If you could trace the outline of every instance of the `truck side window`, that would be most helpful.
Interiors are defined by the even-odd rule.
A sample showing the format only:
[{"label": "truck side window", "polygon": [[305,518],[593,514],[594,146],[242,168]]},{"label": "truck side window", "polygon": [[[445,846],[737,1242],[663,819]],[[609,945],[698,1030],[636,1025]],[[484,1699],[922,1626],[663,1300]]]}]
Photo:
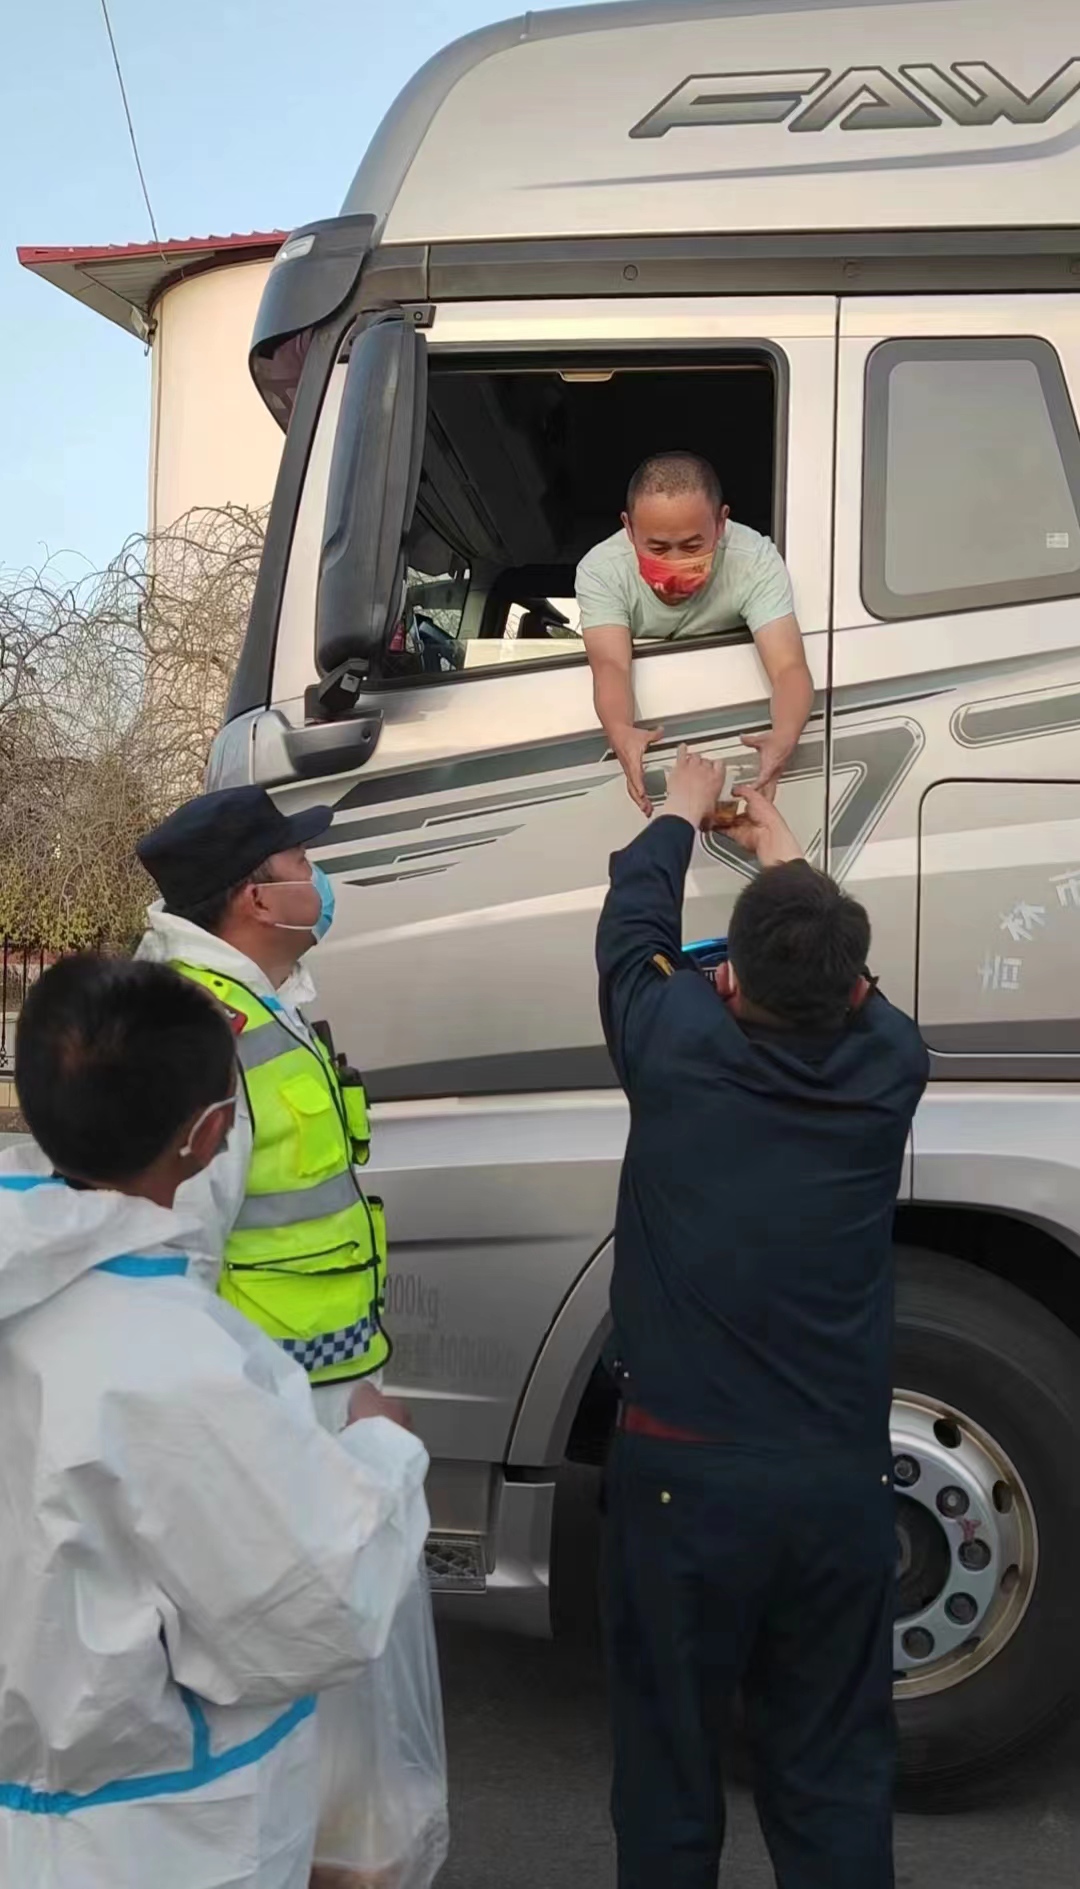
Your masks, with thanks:
[{"label": "truck side window", "polygon": [[866,386],[863,503],[862,594],[867,607],[880,619],[903,619],[1080,594],[1080,436],[1058,354],[1041,338],[903,339],[882,344],[868,357]]},{"label": "truck side window", "polygon": [[532,588],[500,582],[488,588],[468,571],[435,579],[409,569],[403,612],[384,661],[383,679],[417,680],[430,675],[443,679],[461,671],[507,664],[569,657],[584,660],[584,647],[578,630],[579,612],[575,596],[553,598],[532,594]]},{"label": "truck side window", "polygon": [[678,348],[466,353],[432,348],[428,363],[426,427],[415,514],[405,546],[408,575],[404,604],[378,686],[464,683],[497,667],[505,674],[587,662],[575,593],[576,566],[587,552],[619,531],[628,478],[642,458],[675,442],[714,461],[737,519],[783,544],[787,359],[769,342]]}]

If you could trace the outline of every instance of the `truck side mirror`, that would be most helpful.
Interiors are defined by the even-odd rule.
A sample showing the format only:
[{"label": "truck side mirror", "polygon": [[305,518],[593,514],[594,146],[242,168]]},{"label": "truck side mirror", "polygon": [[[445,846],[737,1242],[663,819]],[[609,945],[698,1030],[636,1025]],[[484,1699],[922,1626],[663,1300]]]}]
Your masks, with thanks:
[{"label": "truck side mirror", "polygon": [[315,657],[320,676],[327,677],[347,664],[360,675],[375,673],[400,605],[404,572],[404,543],[413,519],[420,476],[426,419],[427,343],[411,321],[396,315],[378,319],[359,333],[351,352],[331,463],[315,619]]}]

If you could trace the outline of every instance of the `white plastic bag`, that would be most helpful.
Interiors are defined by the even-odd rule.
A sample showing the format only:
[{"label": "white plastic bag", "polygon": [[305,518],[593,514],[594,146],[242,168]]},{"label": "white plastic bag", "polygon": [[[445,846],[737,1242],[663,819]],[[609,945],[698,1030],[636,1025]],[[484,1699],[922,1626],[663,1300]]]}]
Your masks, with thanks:
[{"label": "white plastic bag", "polygon": [[317,1711],[320,1820],[310,1889],[430,1889],[446,1858],[448,1847],[447,1771],[441,1694],[430,1592],[424,1562],[401,1601],[383,1654],[348,1684],[320,1695]]}]

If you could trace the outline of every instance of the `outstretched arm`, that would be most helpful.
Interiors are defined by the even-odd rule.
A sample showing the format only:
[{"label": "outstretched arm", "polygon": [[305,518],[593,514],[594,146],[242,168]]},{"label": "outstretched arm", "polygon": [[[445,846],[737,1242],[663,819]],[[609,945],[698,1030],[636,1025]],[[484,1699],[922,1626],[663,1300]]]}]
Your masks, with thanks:
[{"label": "outstretched arm", "polygon": [[629,628],[617,624],[593,627],[582,632],[593,679],[594,704],[598,718],[623,769],[629,794],[643,813],[649,815],[652,811],[644,780],[644,757],[646,749],[662,735],[662,728],[644,729],[636,727],[632,682],[632,641]]},{"label": "outstretched arm", "polygon": [[795,615],[790,614],[761,627],[755,634],[755,643],[770,682],[772,729],[767,735],[745,737],[745,744],[756,749],[759,756],[759,775],[754,785],[772,798],[782,771],[797,746],[813,706],[814,687],[806,660],[801,632]]}]

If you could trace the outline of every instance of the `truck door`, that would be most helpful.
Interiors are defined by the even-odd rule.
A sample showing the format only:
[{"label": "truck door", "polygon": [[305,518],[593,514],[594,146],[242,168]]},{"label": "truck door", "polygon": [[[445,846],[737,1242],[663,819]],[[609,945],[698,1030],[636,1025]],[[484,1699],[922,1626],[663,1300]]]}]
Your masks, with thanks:
[{"label": "truck door", "polygon": [[1080,1050],[1074,991],[1080,917],[1080,636],[1080,442],[1075,411],[1080,381],[1080,308],[1072,295],[861,298],[841,305],[838,429],[831,847],[832,868],[870,908],[876,967],[890,996],[917,1012],[940,1075],[1066,1073],[1061,1059]]},{"label": "truck door", "polygon": [[[314,966],[322,1005],[383,1107],[374,1146],[396,1253],[389,1313],[398,1341],[395,1380],[424,1397],[424,1436],[438,1456],[499,1462],[525,1377],[564,1294],[609,1234],[626,1119],[598,1026],[592,945],[611,855],[641,824],[594,714],[588,665],[574,627],[573,566],[589,545],[617,530],[628,475],[649,452],[686,446],[717,463],[736,516],[774,536],[787,558],[811,668],[821,692],[828,676],[836,307],[833,298],[484,304],[439,307],[426,334],[427,375],[401,367],[405,339],[364,337],[332,385],[304,496],[279,632],[272,706],[253,730],[254,772],[289,806],[328,799],[336,808],[332,835],[318,857],[336,886],[338,919]],[[757,759],[739,737],[768,725],[768,684],[748,633],[740,630],[644,650],[634,665],[639,718],[664,725],[648,781],[657,804],[681,740],[753,774]],[[304,727],[303,690],[316,682],[316,628],[325,668],[348,660],[350,583],[369,648],[372,625],[386,623],[393,643],[353,691],[348,719]],[[711,839],[696,850],[687,903],[688,938],[722,933],[748,867],[731,845]],[[823,695],[779,795],[784,811],[815,856],[824,856],[825,726]],[[423,441],[414,421],[426,396]]]},{"label": "truck door", "polygon": [[[503,370],[542,361],[568,409],[589,387],[588,353],[598,358],[596,391],[626,373],[618,488],[593,500],[596,539],[618,529],[619,494],[636,461],[668,438],[649,387],[651,359],[670,388],[684,364],[689,405],[707,393],[723,414],[723,388],[755,372],[770,383],[771,397],[737,408],[771,433],[769,511],[750,520],[772,531],[787,556],[812,669],[826,681],[835,303],[825,298],[794,301],[604,304],[457,307],[438,312],[426,339],[432,389],[441,364],[458,364],[457,384],[430,400],[423,477],[410,563],[424,555],[426,536],[466,568],[458,580],[436,571],[452,610],[436,613],[458,645],[457,665],[386,676],[357,693],[356,713],[379,717],[379,735],[360,766],[345,750],[322,786],[337,806],[333,843],[324,861],[338,888],[339,920],[319,972],[325,990],[377,983],[388,999],[365,1025],[367,1067],[385,1097],[548,1089],[606,1080],[593,988],[592,941],[610,851],[630,839],[640,823],[596,721],[582,642],[557,623],[539,627],[530,588],[560,578],[562,597],[543,596],[565,618],[574,580],[569,533],[544,515],[556,466],[540,447],[522,464],[523,439],[484,421],[485,386],[471,407],[464,368],[472,357],[482,368],[498,348]],[[665,771],[683,738],[751,773],[756,763],[738,738],[768,721],[768,685],[748,634],[739,630],[707,641],[651,647],[634,666],[639,716],[666,731],[652,753],[655,797],[662,799]],[[372,585],[376,558],[388,574],[403,551],[393,538],[402,520],[386,500],[384,460],[351,454],[376,496],[354,501],[365,522],[345,552],[340,517],[327,518],[316,614],[321,624],[330,587]],[[697,857],[688,915],[692,935],[722,927],[746,866],[718,841]],[[816,718],[782,794],[801,834],[819,848],[824,801],[823,718]],[[273,699],[289,723],[298,721],[303,684],[316,681],[309,612],[304,635],[294,602],[283,624]],[[761,439],[722,436],[718,424],[710,455],[732,467],[764,456]],[[287,795],[280,745],[256,739],[256,764]],[[313,780],[319,748],[335,744],[327,729],[289,740]],[[494,509],[510,480],[519,515],[477,522],[479,508]],[[472,455],[454,494],[457,515],[449,519],[447,461]],[[368,403],[377,399],[369,363],[351,367]],[[348,381],[340,426],[366,409]],[[377,606],[359,593],[356,614],[370,620]],[[332,663],[349,653],[338,636],[327,652]],[[347,463],[339,427],[334,457]]]}]

